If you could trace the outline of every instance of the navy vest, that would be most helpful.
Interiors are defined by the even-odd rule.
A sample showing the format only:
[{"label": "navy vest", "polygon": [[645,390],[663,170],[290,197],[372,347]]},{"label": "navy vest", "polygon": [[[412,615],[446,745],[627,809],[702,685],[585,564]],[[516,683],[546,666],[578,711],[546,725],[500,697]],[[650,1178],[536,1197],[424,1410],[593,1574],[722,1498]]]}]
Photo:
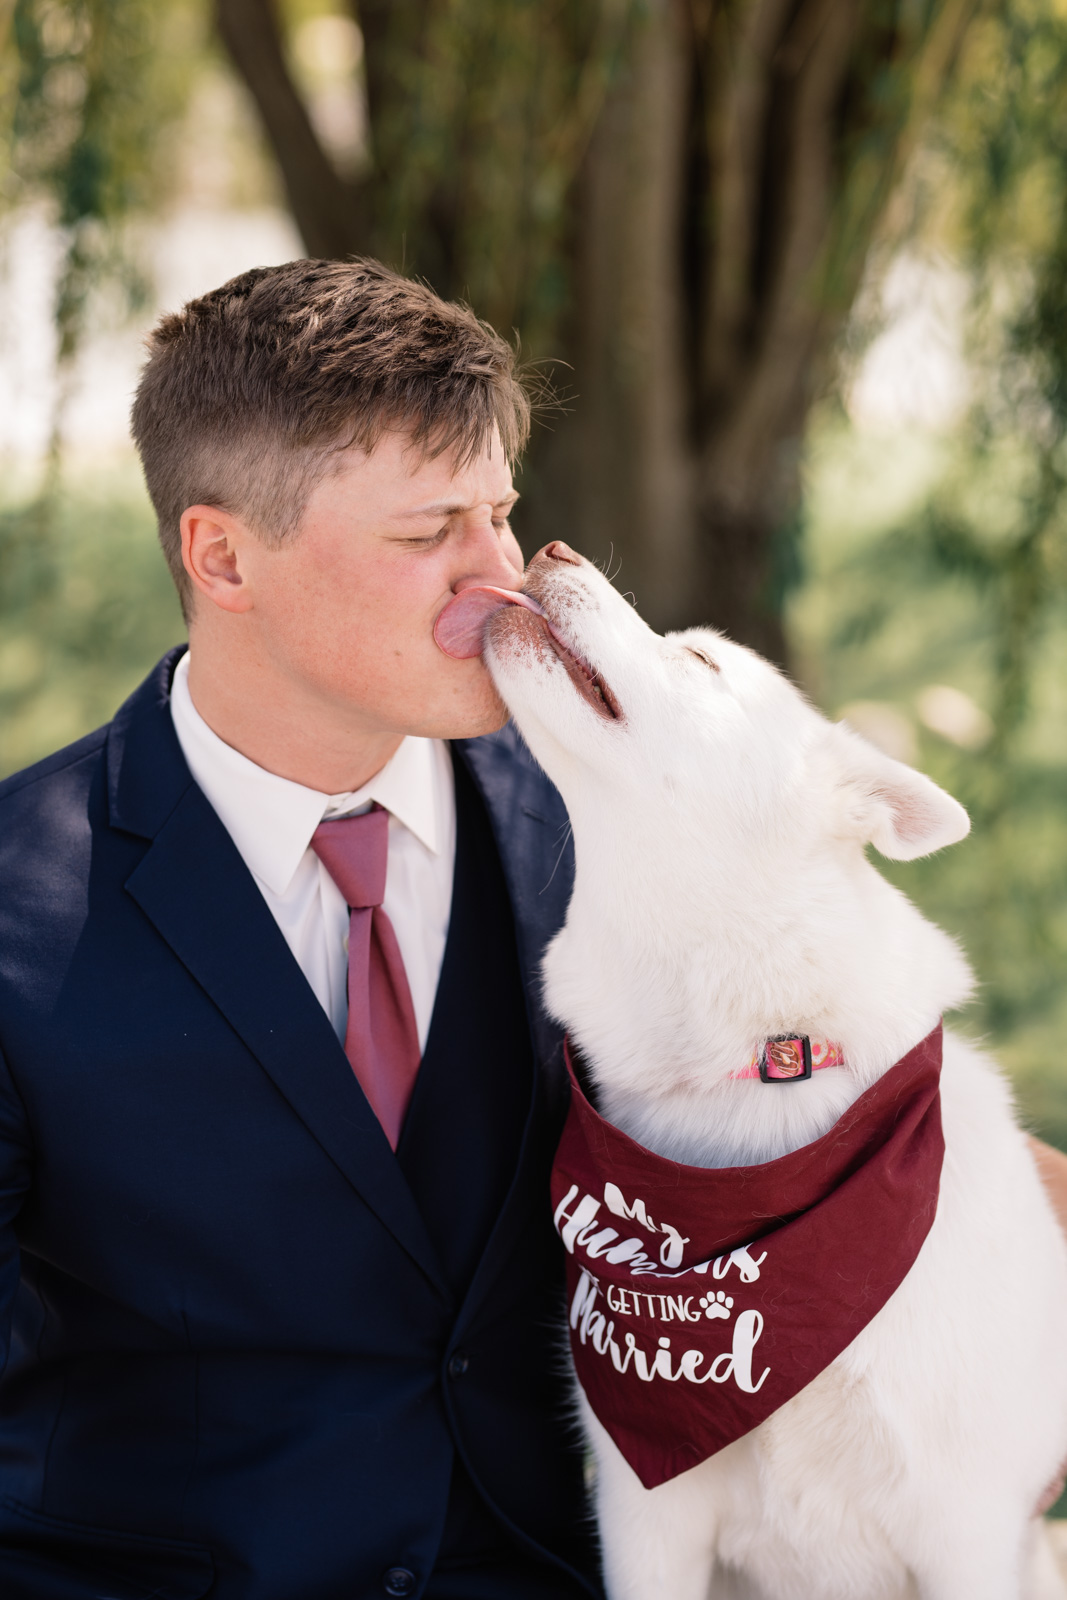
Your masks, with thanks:
[{"label": "navy vest", "polygon": [[461,759],[454,758],[457,824],[455,874],[448,936],[428,1039],[397,1153],[449,1283],[459,1298],[468,1287],[513,1179],[533,1086],[533,1057],[519,971],[512,911],[485,808]]},{"label": "navy vest", "polygon": [[[511,907],[485,808],[461,759],[454,757],[457,829],[455,871],[448,936],[426,1048],[396,1154],[457,1300],[466,1293],[512,1182],[533,1086],[533,1058],[522,992]],[[486,1506],[457,1454],[453,1463],[447,1518],[436,1571],[450,1572],[491,1559],[510,1563],[516,1551],[499,1523]]]}]

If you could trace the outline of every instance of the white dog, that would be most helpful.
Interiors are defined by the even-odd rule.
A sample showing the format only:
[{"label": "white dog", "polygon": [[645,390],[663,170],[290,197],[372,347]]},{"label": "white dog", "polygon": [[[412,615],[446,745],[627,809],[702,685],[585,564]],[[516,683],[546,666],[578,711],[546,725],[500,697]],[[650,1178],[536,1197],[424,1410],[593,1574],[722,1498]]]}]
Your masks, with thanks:
[{"label": "white dog", "polygon": [[[931,781],[823,718],[768,662],[710,630],[656,636],[592,565],[556,543],[531,564],[526,592],[545,614],[509,605],[488,622],[485,658],[523,736],[564,797],[574,829],[576,880],[568,917],[544,958],[545,1000],[587,1062],[603,1117],[653,1153],[705,1169],[762,1164],[821,1138],[853,1103],[967,997],[973,983],[960,949],[882,878],[864,856],[868,842],[889,859],[911,860],[963,839],[970,825],[963,809]],[[740,1591],[772,1600],[1008,1600],[1060,1592],[1033,1511],[1067,1450],[1067,1253],[997,1068],[966,1042],[946,1036],[940,1094],[945,1153],[934,1222],[904,1282],[840,1355],[757,1428],[656,1488],[646,1490],[583,1398],[581,1414],[597,1461],[597,1502],[610,1600],[698,1600]],[[737,1076],[765,1040],[800,1034],[839,1045],[845,1063],[783,1088]],[[708,1314],[729,1314],[723,1291]]]}]

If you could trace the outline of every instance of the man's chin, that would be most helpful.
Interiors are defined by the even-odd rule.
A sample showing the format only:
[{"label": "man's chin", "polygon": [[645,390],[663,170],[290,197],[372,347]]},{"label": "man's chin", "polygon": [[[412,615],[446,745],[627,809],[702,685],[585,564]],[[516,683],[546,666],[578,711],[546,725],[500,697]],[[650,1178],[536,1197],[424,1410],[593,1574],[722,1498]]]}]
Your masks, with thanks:
[{"label": "man's chin", "polygon": [[483,704],[466,718],[457,718],[455,728],[439,736],[450,739],[469,738],[477,737],[497,731],[505,725],[510,715],[507,706],[493,688],[484,698]]},{"label": "man's chin", "polygon": [[475,733],[464,737],[473,737],[497,731],[505,725],[509,719],[510,714],[504,702],[498,698],[492,712],[487,714],[483,724]]},{"label": "man's chin", "polygon": [[497,731],[508,721],[510,713],[487,676],[477,697],[455,704],[435,717],[431,726],[419,726],[417,733],[424,737],[434,737],[449,740],[473,738]]}]

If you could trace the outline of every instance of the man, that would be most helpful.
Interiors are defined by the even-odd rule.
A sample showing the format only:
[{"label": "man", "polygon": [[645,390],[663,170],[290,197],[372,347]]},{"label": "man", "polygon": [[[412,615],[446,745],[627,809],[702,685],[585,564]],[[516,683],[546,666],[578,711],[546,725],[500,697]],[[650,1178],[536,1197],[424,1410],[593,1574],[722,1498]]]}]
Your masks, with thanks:
[{"label": "man", "polygon": [[375,265],[298,262],[245,275],[159,324],[134,408],[134,426],[167,557],[186,608],[191,648],[170,653],[106,728],[0,786],[0,1309],[9,1362],[0,1387],[0,1592],[6,1600],[144,1596],[261,1600],[357,1600],[381,1594],[447,1600],[542,1600],[598,1593],[579,1453],[568,1424],[559,1321],[559,1262],[546,1179],[566,1100],[556,1032],[537,1007],[537,962],[565,907],[571,871],[561,802],[510,732],[481,660],[452,661],[432,641],[434,618],[468,584],[522,585],[509,464],[524,440],[529,412],[507,346],[468,312]]},{"label": "man", "polygon": [[480,660],[450,660],[432,642],[435,617],[470,584],[520,587],[523,562],[507,521],[528,414],[507,347],[469,313],[373,264],[298,263],[245,275],[159,324],[134,409],[134,425],[167,556],[189,620],[190,649],[169,654],[108,726],[0,787],[0,1336],[11,1351],[0,1388],[0,1594],[6,1599],[365,1600],[382,1595],[448,1600],[561,1600],[598,1593],[579,1459],[568,1425],[562,1367],[559,1248],[548,1219],[547,1176],[566,1101],[557,1033],[538,1008],[537,961],[565,910],[572,873],[562,804],[513,736]]}]

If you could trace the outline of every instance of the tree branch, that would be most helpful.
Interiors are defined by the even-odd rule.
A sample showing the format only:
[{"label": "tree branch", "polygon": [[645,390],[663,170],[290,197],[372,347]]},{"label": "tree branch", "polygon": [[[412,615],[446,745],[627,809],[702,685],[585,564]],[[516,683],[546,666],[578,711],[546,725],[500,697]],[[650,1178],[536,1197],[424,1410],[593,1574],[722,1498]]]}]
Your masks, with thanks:
[{"label": "tree branch", "polygon": [[575,364],[580,396],[576,416],[582,458],[576,494],[583,539],[603,552],[611,547],[646,616],[657,626],[670,627],[684,606],[692,546],[685,407],[685,341],[678,242],[681,237],[688,105],[688,34],[682,0],[650,0],[634,25],[626,66],[607,93],[604,110],[586,152],[580,188],[580,269]]},{"label": "tree branch", "polygon": [[775,465],[766,452],[779,450],[799,428],[807,405],[812,362],[826,344],[826,332],[834,318],[822,292],[820,268],[824,263],[839,180],[835,156],[838,141],[837,114],[848,80],[860,12],[856,0],[804,0],[781,43],[774,64],[777,87],[772,106],[776,126],[767,128],[764,182],[774,182],[773,204],[765,204],[764,278],[758,305],[759,334],[739,381],[725,398],[726,428],[713,427],[706,442],[703,470],[704,493],[712,499],[740,505],[777,494]]},{"label": "tree branch", "polygon": [[285,61],[281,31],[273,0],[214,0],[217,30],[238,72],[252,96],[281,173],[287,200],[310,257],[339,258],[366,252],[368,241],[360,186],[341,178],[314,132],[308,112],[292,80]]},{"label": "tree branch", "polygon": [[709,232],[700,366],[699,409],[703,413],[720,411],[743,373],[757,322],[754,281],[761,219],[769,101],[774,91],[772,63],[792,12],[791,0],[756,0],[738,9],[715,7],[706,39],[700,41],[704,67],[708,74],[706,131],[715,207]]},{"label": "tree branch", "polygon": [[[735,394],[728,434],[713,452],[716,493],[743,498],[766,479],[764,456],[768,442],[787,440],[792,425],[799,426],[806,406],[804,386],[827,317],[817,273],[828,238],[836,182],[834,113],[844,91],[859,14],[852,0],[807,0],[779,53],[780,99],[793,102],[775,157],[784,179],[775,210],[778,237],[771,241],[768,280],[760,312],[761,334],[742,392]],[[781,79],[793,79],[791,96]]]}]

